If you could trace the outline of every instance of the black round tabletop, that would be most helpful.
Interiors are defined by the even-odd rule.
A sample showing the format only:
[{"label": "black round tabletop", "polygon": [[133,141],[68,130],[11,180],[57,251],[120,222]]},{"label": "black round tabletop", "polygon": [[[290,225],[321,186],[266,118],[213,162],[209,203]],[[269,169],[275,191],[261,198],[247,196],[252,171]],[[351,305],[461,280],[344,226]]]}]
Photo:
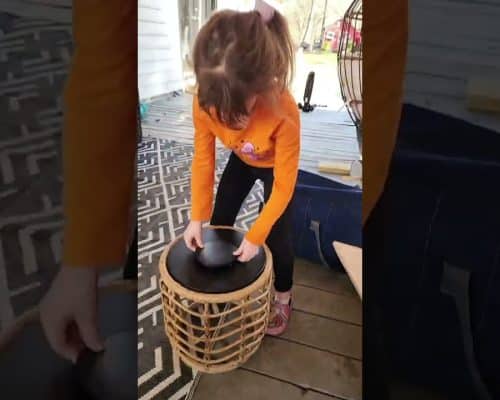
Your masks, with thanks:
[{"label": "black round tabletop", "polygon": [[204,248],[194,252],[187,248],[183,240],[178,240],[171,247],[166,259],[166,268],[173,279],[185,288],[201,293],[211,294],[232,292],[246,287],[255,281],[263,272],[266,261],[266,255],[261,246],[257,255],[251,260],[245,263],[239,262],[232,254],[239,246],[244,238],[244,234],[238,231],[230,229],[203,228],[203,240]]},{"label": "black round tabletop", "polygon": [[97,353],[90,350],[85,350],[81,353],[75,366],[76,377],[77,381],[85,393],[91,398],[97,400],[137,400],[137,357],[134,353],[137,346],[137,333],[134,331],[125,331],[109,337],[105,340],[105,350],[101,352]]}]

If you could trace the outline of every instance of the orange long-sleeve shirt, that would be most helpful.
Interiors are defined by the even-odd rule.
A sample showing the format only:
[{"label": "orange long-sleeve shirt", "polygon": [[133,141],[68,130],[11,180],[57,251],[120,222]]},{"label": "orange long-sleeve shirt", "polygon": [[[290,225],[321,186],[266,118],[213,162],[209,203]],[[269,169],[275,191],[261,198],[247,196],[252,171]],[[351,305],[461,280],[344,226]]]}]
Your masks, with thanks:
[{"label": "orange long-sleeve shirt", "polygon": [[248,124],[244,130],[231,130],[201,109],[196,95],[193,100],[194,142],[194,154],[192,166],[192,205],[191,216],[193,220],[205,221],[209,219],[212,211],[215,161],[215,142],[217,138],[247,164],[256,167],[274,168],[274,181],[270,197],[256,221],[247,234],[245,239],[259,246],[264,243],[272,227],[285,210],[292,197],[297,179],[300,149],[300,117],[295,101],[289,91],[284,91],[275,106],[271,107],[262,99],[257,100],[255,107],[250,116]]}]

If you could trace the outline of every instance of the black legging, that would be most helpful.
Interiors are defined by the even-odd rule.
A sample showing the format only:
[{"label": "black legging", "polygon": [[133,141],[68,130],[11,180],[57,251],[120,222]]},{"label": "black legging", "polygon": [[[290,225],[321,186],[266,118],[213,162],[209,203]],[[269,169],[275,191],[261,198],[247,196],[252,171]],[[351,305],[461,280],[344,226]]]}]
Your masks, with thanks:
[{"label": "black legging", "polygon": [[[217,192],[213,214],[211,220],[211,225],[233,226],[237,216],[243,202],[258,178],[264,182],[264,199],[266,203],[270,196],[273,184],[273,168],[260,168],[249,166],[232,153],[222,175]],[[266,241],[273,256],[273,262],[275,274],[275,289],[281,293],[291,289],[293,282],[293,274],[294,254],[292,237],[293,229],[291,202],[284,212],[274,225]]]},{"label": "black legging", "polygon": [[137,280],[138,278],[138,231],[136,226],[134,233],[134,237],[129,248],[127,257],[125,265],[123,271],[123,279],[128,280]]}]

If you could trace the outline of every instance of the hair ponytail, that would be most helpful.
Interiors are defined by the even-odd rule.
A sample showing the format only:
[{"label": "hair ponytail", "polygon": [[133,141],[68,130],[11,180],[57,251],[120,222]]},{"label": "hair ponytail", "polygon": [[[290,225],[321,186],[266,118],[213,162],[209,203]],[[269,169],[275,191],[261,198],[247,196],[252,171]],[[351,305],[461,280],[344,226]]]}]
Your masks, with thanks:
[{"label": "hair ponytail", "polygon": [[277,77],[278,81],[283,90],[291,84],[294,75],[295,65],[295,51],[289,30],[287,21],[282,14],[275,10],[274,14],[270,21],[266,24],[272,36],[272,38],[276,45],[275,47],[276,51],[276,62],[280,73]]}]

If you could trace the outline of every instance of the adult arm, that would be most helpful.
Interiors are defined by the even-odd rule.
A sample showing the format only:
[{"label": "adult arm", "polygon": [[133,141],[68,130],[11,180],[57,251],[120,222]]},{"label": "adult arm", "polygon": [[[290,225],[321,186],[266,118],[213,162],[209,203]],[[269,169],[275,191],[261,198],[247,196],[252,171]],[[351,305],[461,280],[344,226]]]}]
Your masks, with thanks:
[{"label": "adult arm", "polygon": [[402,104],[408,37],[408,4],[406,0],[392,0],[381,7],[379,2],[371,0],[363,3],[363,112],[363,146],[364,150],[363,159],[363,223],[366,221],[384,189],[395,144],[398,130]]},{"label": "adult arm", "polygon": [[73,28],[75,48],[72,64],[64,95],[63,167],[64,185],[64,206],[65,222],[63,252],[63,266],[92,267],[117,266],[124,262],[129,234],[129,222],[131,202],[133,198],[137,121],[136,117],[137,107],[137,3],[129,0],[112,0],[104,2],[92,0],[74,0],[73,5]]}]

